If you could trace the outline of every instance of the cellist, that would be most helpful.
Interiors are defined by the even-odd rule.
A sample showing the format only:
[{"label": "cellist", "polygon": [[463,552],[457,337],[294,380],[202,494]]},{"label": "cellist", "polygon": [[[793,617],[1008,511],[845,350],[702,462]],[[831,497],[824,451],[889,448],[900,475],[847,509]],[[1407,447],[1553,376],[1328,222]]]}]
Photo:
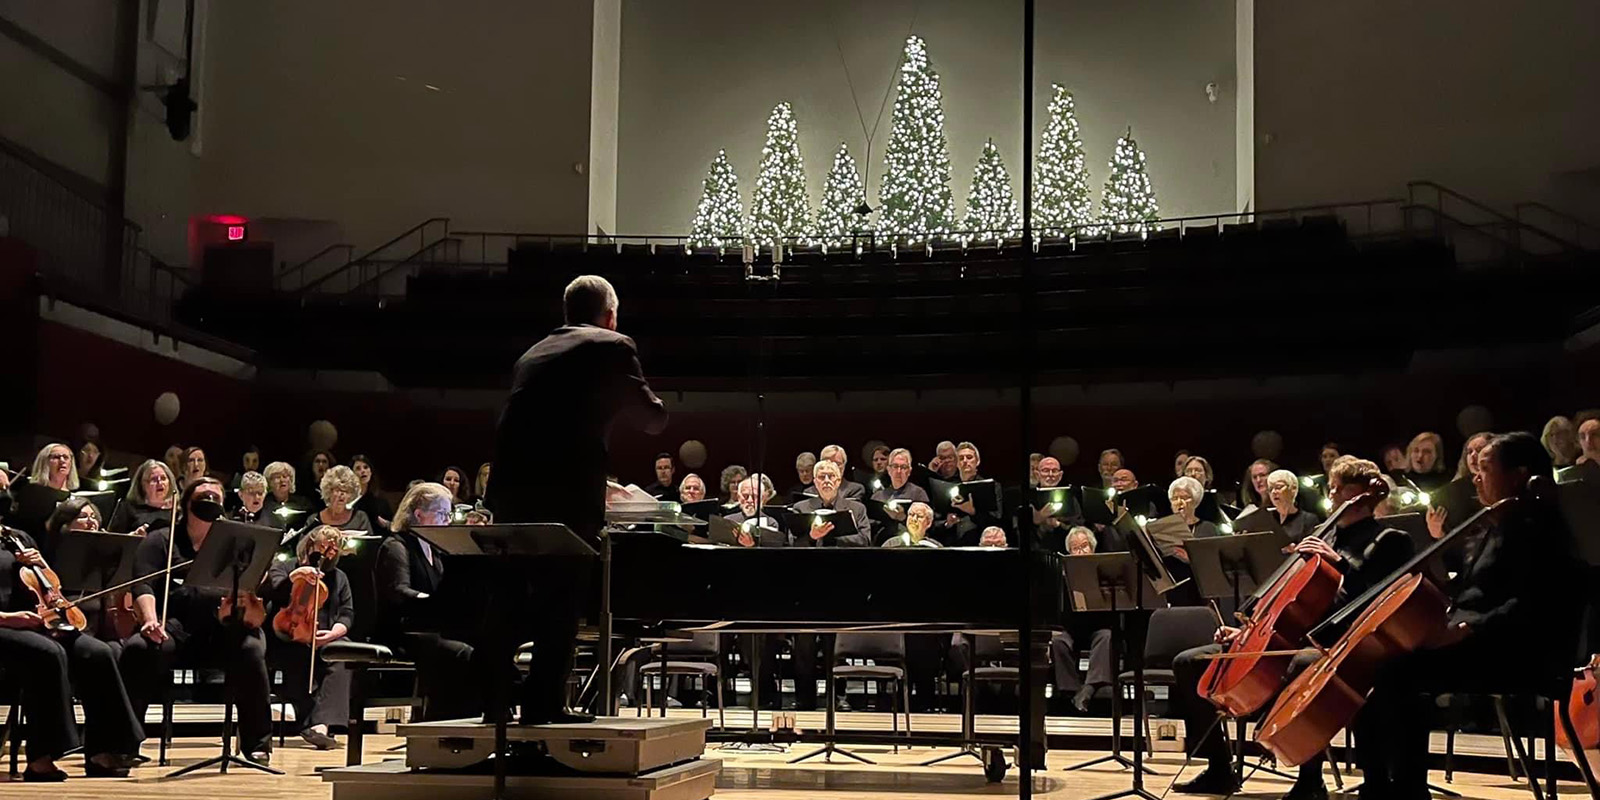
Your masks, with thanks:
[{"label": "cellist", "polygon": [[[1403,565],[1415,549],[1406,533],[1382,525],[1368,505],[1352,505],[1337,519],[1335,531],[1325,540],[1310,535],[1294,545],[1292,552],[1308,557],[1319,554],[1342,573],[1338,598],[1329,613],[1335,613],[1347,599],[1356,597]],[[1232,768],[1224,727],[1217,721],[1217,709],[1198,694],[1198,682],[1210,662],[1203,657],[1221,652],[1240,632],[1240,628],[1224,625],[1214,632],[1214,643],[1186,650],[1174,658],[1175,688],[1173,702],[1181,707],[1189,737],[1198,737],[1209,728],[1211,732],[1200,739],[1191,739],[1190,754],[1208,759],[1208,767],[1195,778],[1173,788],[1182,793],[1231,794],[1239,789],[1239,777]],[[1380,479],[1381,471],[1374,462],[1341,455],[1327,473],[1329,497],[1338,506],[1362,494],[1373,479]],[[1329,794],[1322,780],[1322,757],[1301,765],[1297,781],[1285,796],[1286,800],[1321,800]],[[1294,658],[1289,670],[1290,678],[1315,660],[1319,652],[1309,647]]]},{"label": "cellist", "polygon": [[318,750],[329,750],[338,746],[329,728],[346,724],[352,675],[341,663],[327,663],[321,656],[321,648],[346,636],[354,624],[354,607],[351,585],[345,573],[336,566],[345,542],[344,534],[335,527],[325,525],[315,528],[298,542],[295,559],[275,561],[269,570],[264,597],[275,610],[272,619],[289,608],[297,582],[322,581],[316,592],[322,593],[314,637],[317,651],[313,677],[312,648],[308,642],[283,639],[281,635],[269,636],[271,660],[283,670],[282,694],[293,704],[301,738]]},{"label": "cellist", "polygon": [[1573,666],[1581,607],[1576,598],[1578,576],[1569,530],[1553,500],[1535,498],[1529,488],[1530,476],[1550,476],[1553,462],[1537,438],[1527,432],[1496,435],[1479,453],[1479,471],[1473,478],[1480,503],[1486,507],[1509,497],[1517,500],[1484,535],[1475,557],[1458,579],[1446,626],[1420,650],[1396,658],[1381,671],[1355,724],[1357,761],[1364,774],[1363,797],[1423,799],[1430,797],[1427,785],[1428,725],[1427,696],[1448,692],[1517,693],[1546,688]]}]

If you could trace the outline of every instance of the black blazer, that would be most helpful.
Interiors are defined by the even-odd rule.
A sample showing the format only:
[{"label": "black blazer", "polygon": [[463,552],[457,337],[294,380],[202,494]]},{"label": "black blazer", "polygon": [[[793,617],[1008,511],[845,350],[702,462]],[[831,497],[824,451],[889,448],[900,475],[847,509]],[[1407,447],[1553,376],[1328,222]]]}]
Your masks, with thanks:
[{"label": "black blazer", "polygon": [[494,465],[487,491],[487,505],[498,522],[561,522],[582,534],[596,535],[603,524],[608,434],[618,420],[653,435],[664,430],[668,418],[663,402],[652,392],[642,372],[634,342],[620,333],[589,325],[559,327],[525,353],[515,365],[511,391],[498,421]]}]

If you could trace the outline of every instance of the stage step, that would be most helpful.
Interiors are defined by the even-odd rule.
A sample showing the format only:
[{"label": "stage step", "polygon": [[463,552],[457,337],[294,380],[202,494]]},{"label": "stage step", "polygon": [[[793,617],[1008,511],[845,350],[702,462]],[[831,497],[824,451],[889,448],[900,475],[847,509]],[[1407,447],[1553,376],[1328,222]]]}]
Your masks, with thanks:
[{"label": "stage step", "polygon": [[[721,761],[698,759],[632,776],[583,775],[558,777],[512,775],[507,777],[506,796],[509,800],[567,800],[580,796],[588,800],[705,800],[713,795]],[[490,796],[493,786],[492,774],[468,774],[430,770],[413,770],[399,759],[360,766],[325,770],[323,781],[332,784],[332,800],[481,800]]]},{"label": "stage step", "polygon": [[[589,724],[513,725],[507,727],[508,742],[543,742],[549,755],[560,764],[579,772],[635,775],[702,756],[711,719],[672,719],[625,717],[602,717]],[[487,760],[494,748],[495,726],[466,719],[399,725],[396,733],[408,740],[407,765],[414,768],[462,769]]]}]

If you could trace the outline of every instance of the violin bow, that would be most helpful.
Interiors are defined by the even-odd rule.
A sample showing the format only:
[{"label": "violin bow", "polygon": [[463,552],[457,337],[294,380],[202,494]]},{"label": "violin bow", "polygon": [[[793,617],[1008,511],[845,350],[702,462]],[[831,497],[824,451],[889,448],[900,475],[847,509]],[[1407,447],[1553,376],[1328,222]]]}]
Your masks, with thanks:
[{"label": "violin bow", "polygon": [[169,540],[167,550],[165,576],[161,610],[160,615],[160,624],[164,631],[167,623],[172,577],[174,546],[177,535],[176,524],[177,511],[180,497],[173,497],[171,515],[168,528]]}]

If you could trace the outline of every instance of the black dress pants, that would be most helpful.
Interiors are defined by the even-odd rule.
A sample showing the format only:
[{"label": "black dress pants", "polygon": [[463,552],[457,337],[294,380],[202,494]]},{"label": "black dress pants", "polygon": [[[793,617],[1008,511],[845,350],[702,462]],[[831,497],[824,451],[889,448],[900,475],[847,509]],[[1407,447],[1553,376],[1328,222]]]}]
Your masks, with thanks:
[{"label": "black dress pants", "polygon": [[20,688],[26,721],[25,732],[28,759],[57,758],[80,745],[73,709],[74,692],[83,704],[86,723],[82,745],[89,757],[104,753],[126,755],[135,753],[144,735],[128,696],[112,647],[87,634],[70,634],[58,637],[35,631],[0,629],[0,661],[6,665],[6,681]]},{"label": "black dress pants", "polygon": [[1111,661],[1111,643],[1112,631],[1108,628],[1093,628],[1090,637],[1090,663],[1087,676],[1083,675],[1079,667],[1080,653],[1078,648],[1081,638],[1074,638],[1074,630],[1068,629],[1053,636],[1050,645],[1051,660],[1054,673],[1054,686],[1057,693],[1073,694],[1086,684],[1090,686],[1110,686],[1114,677]]},{"label": "black dress pants", "polygon": [[[1218,708],[1199,695],[1199,683],[1205,671],[1212,662],[1200,657],[1222,652],[1222,645],[1211,644],[1189,649],[1178,654],[1173,660],[1174,682],[1169,701],[1183,717],[1190,756],[1207,760],[1209,769],[1228,769],[1231,757],[1226,726],[1229,720],[1222,719]],[[1292,659],[1286,674],[1286,683],[1319,658],[1318,651],[1306,648]],[[1299,779],[1304,780],[1319,779],[1325,757],[1318,756],[1299,766]],[[1357,729],[1357,743],[1360,744],[1360,733]]]},{"label": "black dress pants", "polygon": [[137,633],[122,642],[119,665],[127,682],[129,696],[138,719],[143,719],[151,703],[161,698],[163,685],[175,663],[181,659],[184,666],[223,669],[238,719],[238,736],[241,748],[244,752],[271,751],[270,682],[266,659],[266,642],[262,630],[206,619],[187,621],[169,617],[167,627],[169,639],[159,646]]},{"label": "black dress pants", "polygon": [[496,713],[493,697],[497,681],[516,682],[515,650],[530,640],[534,645],[522,687],[520,722],[527,724],[545,721],[565,711],[568,679],[572,671],[580,616],[596,564],[591,557],[548,557],[537,560],[531,570],[525,560],[489,561],[471,566],[477,586],[468,592],[470,607],[478,609],[472,656],[477,677],[488,699],[484,708]]},{"label": "black dress pants", "polygon": [[423,700],[423,708],[418,721],[439,721],[481,716],[484,710],[487,691],[473,672],[472,645],[429,632],[406,632],[389,637],[387,643],[415,665],[419,693]]},{"label": "black dress pants", "polygon": [[316,657],[314,686],[307,684],[313,677],[310,673],[311,648],[295,643],[281,643],[273,648],[273,661],[283,673],[282,693],[294,707],[297,732],[316,725],[323,725],[331,730],[346,728],[348,723],[352,674],[342,663],[330,664],[322,659],[320,652]]}]

